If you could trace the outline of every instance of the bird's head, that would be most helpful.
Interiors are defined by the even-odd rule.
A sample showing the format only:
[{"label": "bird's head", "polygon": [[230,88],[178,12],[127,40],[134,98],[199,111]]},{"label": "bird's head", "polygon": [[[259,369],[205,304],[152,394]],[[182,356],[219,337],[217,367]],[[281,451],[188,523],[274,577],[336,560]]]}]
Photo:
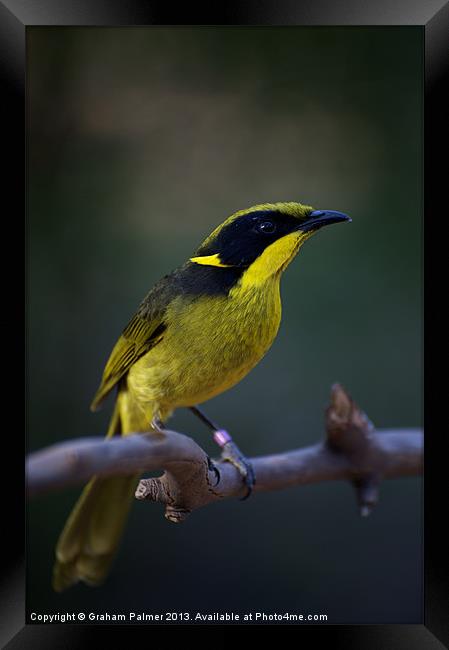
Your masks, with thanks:
[{"label": "bird's head", "polygon": [[220,225],[206,238],[190,261],[202,265],[227,268],[232,267],[241,268],[245,276],[251,275],[252,282],[263,282],[269,277],[282,272],[294,257],[303,243],[323,226],[351,220],[348,216],[340,212],[325,210],[315,210],[310,206],[292,202],[260,204],[233,214]]}]

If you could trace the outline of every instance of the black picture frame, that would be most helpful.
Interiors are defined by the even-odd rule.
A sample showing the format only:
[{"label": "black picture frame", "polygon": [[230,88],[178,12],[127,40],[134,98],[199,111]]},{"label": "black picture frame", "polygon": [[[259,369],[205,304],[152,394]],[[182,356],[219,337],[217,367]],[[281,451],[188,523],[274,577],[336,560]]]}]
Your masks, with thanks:
[{"label": "black picture frame", "polygon": [[[4,198],[10,199],[4,222],[15,231],[19,245],[25,241],[22,230],[26,205],[25,33],[28,26],[90,25],[95,26],[148,25],[411,25],[422,26],[425,36],[425,218],[429,220],[438,213],[437,190],[444,186],[444,167],[435,162],[445,159],[441,131],[448,108],[444,101],[445,74],[448,68],[447,39],[449,32],[449,5],[439,0],[420,4],[396,0],[367,3],[356,2],[332,3],[325,0],[307,2],[271,0],[224,3],[205,10],[186,5],[175,9],[161,2],[111,0],[107,3],[96,0],[77,2],[66,0],[10,0],[0,3],[0,63],[5,134],[3,157],[7,163],[4,175]],[[425,608],[423,625],[332,625],[296,626],[293,631],[300,644],[307,637],[323,642],[325,637],[346,648],[421,648],[436,649],[449,644],[448,587],[442,568],[449,544],[442,527],[445,517],[437,514],[438,503],[447,510],[446,502],[441,503],[439,477],[443,454],[436,436],[426,448],[425,519]],[[0,642],[9,648],[79,647],[90,642],[104,643],[107,626],[57,625],[25,625],[25,577],[24,562],[25,546],[23,461],[25,441],[17,426],[17,414],[21,411],[20,404],[14,418],[14,428],[4,424],[12,449],[8,449],[9,490],[3,504],[5,560],[0,595]],[[230,626],[216,635],[217,626],[190,627],[178,626],[149,629],[143,626],[138,628],[140,634],[161,634],[162,641],[156,647],[172,647],[187,631],[214,645],[229,645],[231,636],[253,633],[254,627]],[[22,366],[17,363],[18,350],[22,349],[21,326],[7,333],[8,347],[13,354],[9,367],[9,386],[13,369]],[[9,261],[4,271],[4,301],[8,313],[18,301]],[[115,643],[130,643],[129,635],[138,630],[129,626],[113,626]],[[430,228],[425,245],[438,245]],[[426,429],[431,430],[434,419],[426,416]],[[277,641],[284,628],[277,625],[275,633]],[[426,414],[432,409],[426,393]],[[271,636],[272,628],[264,627],[264,635]]]}]

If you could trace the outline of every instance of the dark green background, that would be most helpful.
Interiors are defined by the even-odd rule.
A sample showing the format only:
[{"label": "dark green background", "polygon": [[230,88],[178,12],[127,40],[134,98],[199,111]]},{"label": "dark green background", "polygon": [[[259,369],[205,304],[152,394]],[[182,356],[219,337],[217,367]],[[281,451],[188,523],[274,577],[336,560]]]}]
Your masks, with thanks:
[{"label": "dark green background", "polygon": [[[311,444],[321,438],[330,385],[340,380],[379,427],[421,426],[422,29],[416,28],[32,28],[28,30],[29,262],[29,373],[28,450],[75,437],[104,434],[111,405],[95,416],[87,410],[113,343],[146,292],[157,279],[188,258],[202,239],[230,213],[256,203],[294,200],[351,214],[353,224],[325,229],[306,244],[285,275],[282,288],[284,309],[281,330],[269,354],[241,384],[207,404],[207,413],[232,432],[247,455],[258,455]],[[102,588],[92,589],[80,585],[59,596],[51,591],[50,581],[55,541],[79,490],[73,489],[36,499],[28,508],[28,611],[45,612],[209,611],[326,613],[330,622],[421,622],[422,557],[421,482],[417,479],[401,479],[383,483],[380,504],[369,519],[359,518],[350,485],[326,483],[257,496],[246,502],[229,500],[194,513],[183,526],[167,523],[159,506],[136,502],[113,572]],[[171,420],[170,427],[192,434],[212,455],[217,453],[207,430],[183,410]]]}]

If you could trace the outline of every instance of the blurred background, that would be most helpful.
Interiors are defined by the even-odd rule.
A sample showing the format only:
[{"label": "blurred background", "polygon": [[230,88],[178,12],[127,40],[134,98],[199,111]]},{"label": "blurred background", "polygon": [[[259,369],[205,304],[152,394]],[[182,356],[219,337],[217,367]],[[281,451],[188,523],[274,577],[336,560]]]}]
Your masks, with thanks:
[{"label": "blurred background", "polygon": [[[313,444],[323,437],[324,412],[332,382],[341,381],[378,427],[421,426],[422,28],[185,28],[32,28],[28,28],[28,330],[29,334],[28,451],[76,437],[102,435],[106,430],[112,403],[95,415],[88,408],[113,343],[154,281],[188,258],[204,237],[231,213],[259,202],[300,201],[321,209],[343,210],[354,219],[350,225],[325,229],[305,245],[282,279],[283,320],[277,340],[263,362],[236,387],[205,405],[206,412],[232,433],[249,457]],[[352,488],[345,483],[326,483],[257,496],[246,502],[229,500],[194,513],[184,524],[176,526],[164,520],[162,506],[135,502],[114,569],[104,586],[93,590],[81,584],[58,596],[50,585],[55,542],[80,489],[70,489],[32,501],[28,508],[28,611],[140,612],[199,611],[326,613],[330,623],[421,623],[422,570],[421,481],[413,478],[384,482],[378,507],[367,520],[359,517]],[[219,455],[207,429],[187,411],[177,412],[169,427],[192,435],[212,455]]]}]

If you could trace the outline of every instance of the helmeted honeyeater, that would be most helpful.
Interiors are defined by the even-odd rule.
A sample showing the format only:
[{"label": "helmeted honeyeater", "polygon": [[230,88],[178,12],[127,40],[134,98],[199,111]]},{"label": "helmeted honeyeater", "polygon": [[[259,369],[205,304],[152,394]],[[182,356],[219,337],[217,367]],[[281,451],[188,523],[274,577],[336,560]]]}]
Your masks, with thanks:
[{"label": "helmeted honeyeater", "polygon": [[[270,347],[277,333],[281,318],[280,279],[284,270],[307,239],[324,225],[351,220],[344,213],[326,210],[318,211],[309,206],[294,202],[260,204],[233,214],[211,233],[188,261],[155,284],[142,302],[115,345],[104,370],[102,380],[91,406],[95,411],[113,388],[118,392],[107,436],[159,429],[177,407],[191,407],[210,399],[238,383],[261,359]],[[57,544],[53,581],[54,588],[59,592],[78,580],[98,585],[106,576],[118,545],[139,476],[94,478],[89,482],[67,521]]]}]

